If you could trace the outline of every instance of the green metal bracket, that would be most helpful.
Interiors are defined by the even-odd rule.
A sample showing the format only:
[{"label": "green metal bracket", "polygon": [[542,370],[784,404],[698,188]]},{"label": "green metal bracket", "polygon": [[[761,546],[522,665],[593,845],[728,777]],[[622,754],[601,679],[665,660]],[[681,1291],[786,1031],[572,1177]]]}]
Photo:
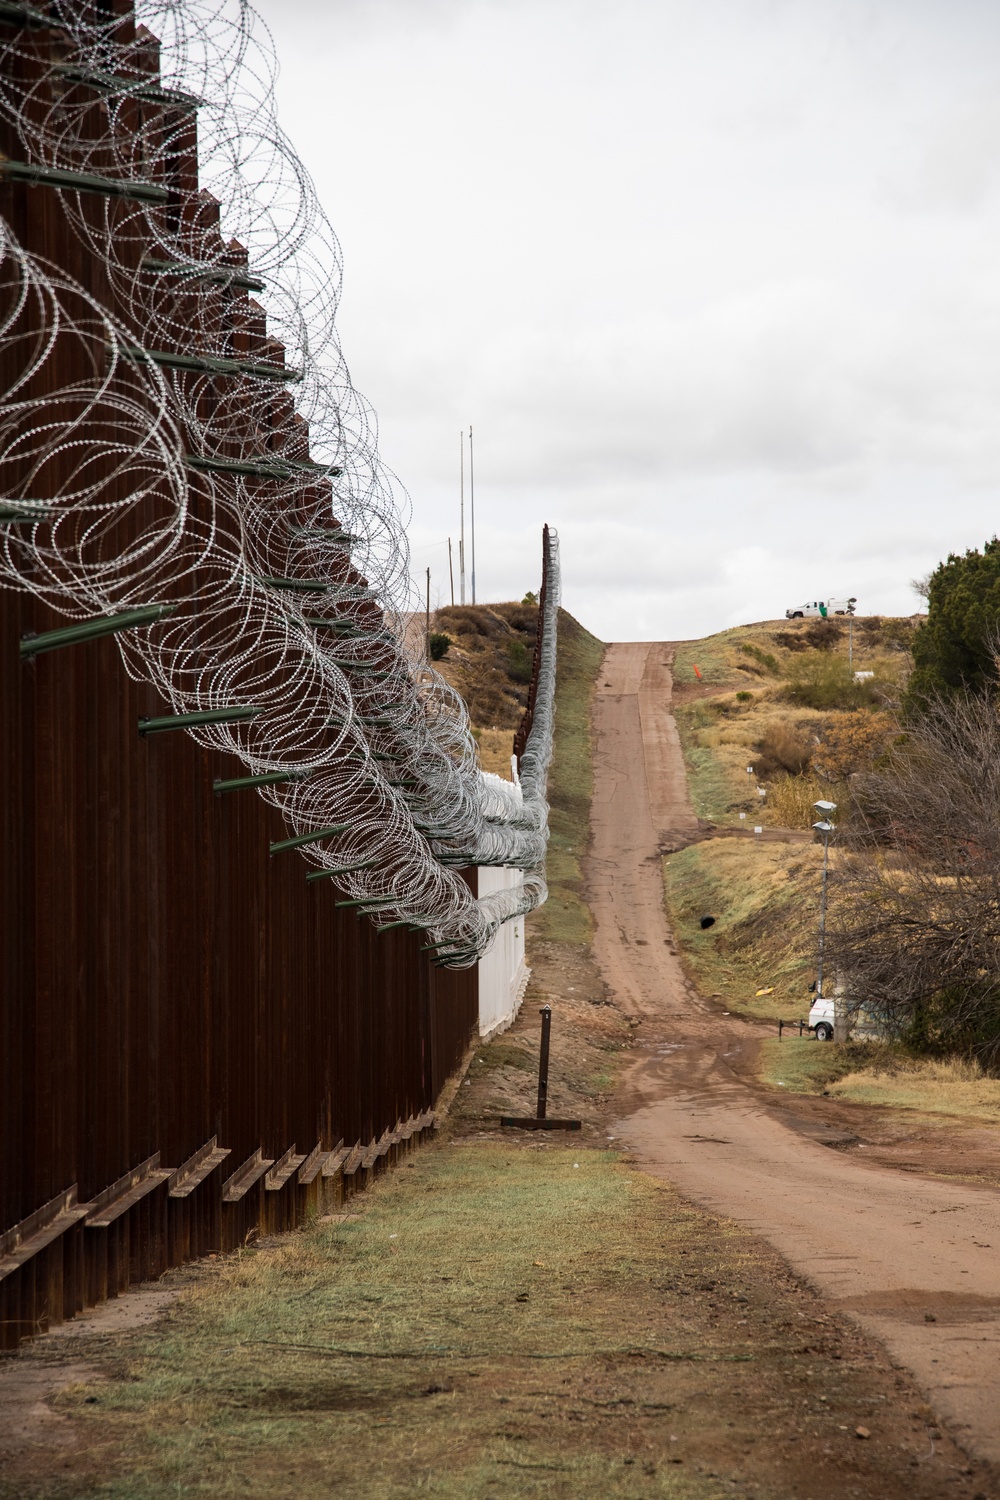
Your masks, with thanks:
[{"label": "green metal bracket", "polygon": [[148,734],[199,726],[252,720],[262,712],[261,708],[249,706],[239,706],[227,709],[209,710],[151,718],[139,718],[138,727],[140,735],[144,736]]},{"label": "green metal bracket", "polygon": [[190,468],[203,472],[286,480],[296,479],[303,475],[313,475],[319,477],[339,477],[342,473],[342,469],[305,460],[269,459],[264,456],[250,460],[235,460],[188,454],[185,461]]},{"label": "green metal bracket", "polygon": [[355,865],[335,868],[326,868],[321,870],[309,872],[306,876],[307,883],[323,879],[343,876],[352,873],[375,867],[380,862],[377,860],[369,860]]},{"label": "green metal bracket", "polygon": [[304,623],[308,626],[316,629],[323,628],[329,628],[334,630],[340,635],[346,637],[357,634],[350,622],[305,616]]},{"label": "green metal bracket", "polygon": [[118,614],[98,617],[81,623],[34,635],[23,635],[20,642],[20,654],[22,658],[27,658],[46,652],[152,623],[174,612],[176,605],[159,605],[130,610]]},{"label": "green metal bracket", "polygon": [[133,75],[132,77],[77,67],[71,64],[57,64],[55,71],[70,81],[107,93],[125,93],[144,101],[168,104],[176,107],[196,109],[206,102],[196,96],[182,91],[164,88],[149,81],[148,75]]},{"label": "green metal bracket", "polygon": [[290,368],[244,360],[189,355],[157,350],[146,350],[136,345],[123,345],[122,350],[126,358],[135,363],[150,364],[183,371],[231,376],[245,376],[278,383],[293,383],[301,381],[303,377],[302,371]]},{"label": "green metal bracket", "polygon": [[333,545],[344,545],[348,546],[358,543],[361,539],[338,528],[331,528],[296,526],[290,528],[292,534],[308,539],[312,539]]},{"label": "green metal bracket", "polygon": [[133,199],[139,201],[158,203],[169,201],[170,195],[167,189],[146,182],[104,177],[90,174],[47,167],[37,164],[0,159],[0,176],[33,184]]},{"label": "green metal bracket", "polygon": [[49,18],[28,6],[12,3],[0,3],[0,23],[12,25],[19,25],[37,29],[49,28],[54,24]]},{"label": "green metal bracket", "polygon": [[327,581],[314,579],[300,579],[284,577],[261,576],[258,581],[269,587],[299,592],[327,592],[331,586]]},{"label": "green metal bracket", "polygon": [[273,843],[269,844],[269,854],[273,855],[291,849],[297,848],[329,838],[350,830],[352,825],[334,825],[326,828]]},{"label": "green metal bracket", "polygon": [[391,898],[363,898],[355,900],[345,900],[336,902],[336,908],[360,908],[369,911],[376,911],[381,907],[398,905],[398,898]]},{"label": "green metal bracket", "polygon": [[303,779],[309,773],[289,772],[274,772],[260,775],[223,780],[216,779],[213,784],[213,790],[216,795],[238,790],[285,783]]},{"label": "green metal bracket", "polygon": [[140,270],[155,274],[173,274],[193,280],[203,280],[222,283],[259,293],[266,291],[265,282],[236,268],[231,271],[221,266],[201,266],[195,263],[165,260],[147,256],[140,264]]},{"label": "green metal bracket", "polygon": [[0,505],[0,524],[29,524],[49,519],[56,513],[47,502],[29,501],[1,500]]}]

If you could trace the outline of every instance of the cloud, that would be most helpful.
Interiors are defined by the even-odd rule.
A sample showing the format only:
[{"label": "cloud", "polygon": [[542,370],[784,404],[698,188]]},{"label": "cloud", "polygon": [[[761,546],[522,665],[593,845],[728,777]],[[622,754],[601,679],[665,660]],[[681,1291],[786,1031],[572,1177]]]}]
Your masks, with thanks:
[{"label": "cloud", "polygon": [[585,622],[607,636],[696,635],[748,613],[780,614],[797,595],[844,587],[877,611],[913,608],[908,578],[993,532],[1000,478],[1000,296],[997,287],[1000,12],[979,0],[795,0],[731,0],[723,9],[685,0],[624,0],[612,9],[575,0],[300,0],[259,0],[280,52],[280,116],[313,174],[344,249],[345,277],[339,324],[351,373],[378,410],[384,454],[414,496],[414,552],[457,531],[458,429],[475,424],[482,590],[521,595],[537,572],[538,530],[546,518],[563,528],[567,594]]}]

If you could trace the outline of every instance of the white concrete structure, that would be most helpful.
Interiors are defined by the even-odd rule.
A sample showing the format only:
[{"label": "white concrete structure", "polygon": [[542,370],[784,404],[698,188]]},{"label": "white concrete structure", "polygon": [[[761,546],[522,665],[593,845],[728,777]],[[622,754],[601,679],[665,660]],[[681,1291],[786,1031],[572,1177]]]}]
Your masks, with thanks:
[{"label": "white concrete structure", "polygon": [[[481,1038],[486,1039],[507,1029],[517,1017],[530,974],[525,962],[525,918],[521,916],[507,922],[501,927],[489,952],[479,960],[479,1029]],[[523,872],[513,868],[478,867],[478,897],[519,886],[523,878]]]}]

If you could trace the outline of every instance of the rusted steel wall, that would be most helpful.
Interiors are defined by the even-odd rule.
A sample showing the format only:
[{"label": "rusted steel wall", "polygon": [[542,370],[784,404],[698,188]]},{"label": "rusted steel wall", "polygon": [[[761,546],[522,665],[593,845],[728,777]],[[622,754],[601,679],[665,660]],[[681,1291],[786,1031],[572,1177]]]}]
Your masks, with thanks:
[{"label": "rusted steel wall", "polygon": [[371,1143],[426,1114],[469,1042],[477,1017],[477,972],[432,968],[415,934],[396,930],[379,937],[369,920],[337,908],[333,882],[305,883],[305,865],[293,851],[269,859],[268,843],[286,833],[278,815],[251,790],[215,797],[212,779],[232,774],[233,765],[178,733],[140,739],[137,718],[162,708],[151,689],[128,681],[114,642],[106,638],[19,663],[19,636],[60,622],[29,596],[0,596],[0,913],[0,1130],[0,1234],[69,1189],[85,1204],[158,1152],[160,1169],[180,1167],[213,1137],[229,1154],[188,1197],[172,1197],[165,1179],[104,1228],[77,1221],[12,1269],[0,1249],[0,1315],[5,1345],[180,1259],[239,1243],[255,1226],[290,1227],[338,1176],[267,1189],[261,1179],[235,1203],[221,1202],[221,1185],[260,1148],[267,1159]]},{"label": "rusted steel wall", "polygon": [[[279,815],[251,789],[216,797],[212,781],[242,774],[235,760],[199,748],[182,731],[141,739],[137,720],[168,710],[153,688],[127,677],[115,639],[104,638],[20,661],[20,638],[67,622],[27,592],[0,590],[0,1345],[5,1347],[180,1260],[241,1243],[254,1229],[290,1227],[308,1210],[357,1185],[429,1127],[439,1090],[464,1053],[477,1022],[477,970],[453,972],[431,966],[418,935],[396,929],[379,937],[369,920],[335,907],[340,893],[332,880],[305,884],[306,865],[294,851],[269,858],[268,843],[288,835]],[[24,247],[68,272],[114,312],[102,266],[71,229],[58,194],[49,188],[2,183],[0,212]],[[48,360],[42,379],[61,384],[73,378],[79,344]],[[102,216],[109,205],[95,196],[84,211]],[[0,150],[16,156],[16,143],[0,134]]]}]

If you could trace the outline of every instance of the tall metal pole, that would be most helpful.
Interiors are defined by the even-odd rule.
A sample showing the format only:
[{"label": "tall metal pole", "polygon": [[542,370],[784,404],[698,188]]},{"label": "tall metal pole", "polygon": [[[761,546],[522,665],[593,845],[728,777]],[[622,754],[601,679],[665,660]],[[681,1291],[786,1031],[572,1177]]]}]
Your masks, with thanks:
[{"label": "tall metal pole", "polygon": [[425,643],[428,661],[431,657],[430,640],[430,581],[431,571],[429,565],[426,570],[426,598],[425,621]]},{"label": "tall metal pole", "polygon": [[464,485],[464,429],[460,434],[460,530],[459,553],[460,589],[460,599],[463,606],[466,602],[465,545]]},{"label": "tall metal pole", "polygon": [[448,542],[449,576],[450,580],[450,598],[451,606],[454,607],[455,601],[454,578],[452,551],[452,540],[449,535]]},{"label": "tall metal pole", "polygon": [[474,476],[473,441],[473,430],[470,424],[469,433],[470,463],[470,519],[471,541],[471,588],[472,604],[476,605],[476,565],[475,542]]},{"label": "tall metal pole", "polygon": [[829,844],[829,832],[824,832],[824,856],[821,889],[818,964],[816,997],[821,999],[823,991],[823,976],[827,895],[828,856]]},{"label": "tall metal pole", "polygon": [[849,668],[853,671],[853,615],[849,619]]}]

